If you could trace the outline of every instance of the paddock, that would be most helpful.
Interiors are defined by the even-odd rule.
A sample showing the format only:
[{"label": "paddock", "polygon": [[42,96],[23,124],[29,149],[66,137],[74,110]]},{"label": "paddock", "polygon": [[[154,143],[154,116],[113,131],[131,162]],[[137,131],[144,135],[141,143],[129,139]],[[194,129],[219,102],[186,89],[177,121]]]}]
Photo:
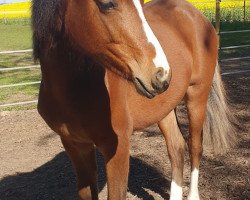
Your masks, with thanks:
[{"label": "paddock", "polygon": [[[34,64],[31,57],[32,49],[27,50],[30,46],[5,48],[0,43],[0,92],[0,200],[57,199],[77,200],[76,182],[74,173],[70,162],[61,144],[59,137],[48,128],[35,109],[37,101],[38,88],[40,83],[40,67],[38,63]],[[220,63],[229,98],[232,105],[232,114],[236,115],[239,121],[237,129],[239,145],[225,155],[214,157],[208,152],[203,156],[199,183],[201,199],[227,200],[236,199],[242,200],[249,199],[250,193],[249,169],[250,125],[250,89],[249,27],[249,0],[226,1],[217,0],[213,3],[190,0],[202,10],[202,4],[205,9],[204,13],[214,24],[221,42],[220,49]],[[169,199],[171,179],[171,168],[164,140],[156,125],[134,134],[131,141],[130,171],[127,200],[155,200]],[[97,161],[99,172],[99,182],[100,199],[107,199],[107,190],[103,157],[97,151]],[[188,153],[186,151],[184,174],[184,199],[186,199],[190,180],[189,173],[190,169]],[[187,125],[185,119],[185,109],[180,105],[178,109],[179,119],[185,136]],[[10,38],[10,31],[18,34],[19,30],[10,29],[9,33],[2,29],[3,38]],[[4,11],[5,18],[0,23],[0,29],[10,23]],[[12,52],[16,49],[25,49],[25,52]],[[21,34],[25,37],[29,35],[24,30]],[[206,8],[210,5],[214,7],[212,11]],[[27,25],[30,21],[24,20],[22,23]],[[227,13],[231,13],[229,18]]]},{"label": "paddock", "polygon": [[[0,111],[0,158],[1,162],[0,169],[0,200],[30,200],[35,199],[40,200],[66,199],[77,200],[75,188],[76,181],[70,162],[59,140],[59,137],[48,128],[38,114],[36,110],[30,110],[26,111]],[[221,63],[223,76],[234,111],[239,120],[238,135],[240,141],[238,146],[225,155],[214,158],[208,152],[202,159],[199,184],[201,197],[202,199],[227,200],[249,200],[250,192],[249,172],[250,120],[250,72],[249,67],[250,63],[250,59],[236,61],[229,61]],[[169,193],[171,177],[170,163],[168,157],[163,137],[155,126],[153,126],[141,132],[136,132],[131,139],[130,178],[129,176],[128,197],[129,200],[137,200],[141,199],[146,200],[160,200],[169,198]],[[105,199],[106,195],[106,182],[102,157],[98,154],[99,183],[100,199]],[[189,159],[186,153],[185,160],[184,183],[184,195],[187,196],[189,177]],[[185,130],[185,124],[181,113],[179,116]]]}]

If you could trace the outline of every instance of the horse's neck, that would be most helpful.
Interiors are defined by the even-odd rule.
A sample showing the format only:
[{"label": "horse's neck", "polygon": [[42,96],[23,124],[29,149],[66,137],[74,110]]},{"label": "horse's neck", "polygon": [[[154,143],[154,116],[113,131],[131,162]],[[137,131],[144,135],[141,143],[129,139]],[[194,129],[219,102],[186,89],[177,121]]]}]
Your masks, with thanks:
[{"label": "horse's neck", "polygon": [[[93,65],[93,63],[85,60],[81,61],[82,57],[73,59],[71,56],[67,56],[61,57],[57,55],[49,55],[41,59],[42,73],[42,83],[40,88],[38,109],[40,113],[46,121],[52,123],[54,120],[58,123],[65,123],[65,120],[71,123],[71,119],[78,119],[80,122],[83,118],[90,119],[101,117],[100,116],[99,112],[91,114],[93,118],[88,118],[90,113],[94,110],[99,109],[102,115],[109,116],[109,108],[108,110],[109,101],[108,94],[104,79],[105,75],[105,69],[101,67]],[[87,119],[84,123],[88,123]],[[78,123],[74,120],[74,124]],[[58,127],[52,127],[56,129]],[[68,116],[70,119],[67,119]]]},{"label": "horse's neck", "polygon": [[99,86],[104,83],[104,76],[105,72],[103,68],[94,64],[91,60],[84,56],[70,49],[64,49],[59,51],[52,51],[45,56],[40,58],[42,70],[42,79],[44,86],[51,90],[55,89],[61,92],[67,92],[72,89],[76,92],[84,92],[88,91],[89,93],[90,88],[94,90],[96,88],[97,91]]}]

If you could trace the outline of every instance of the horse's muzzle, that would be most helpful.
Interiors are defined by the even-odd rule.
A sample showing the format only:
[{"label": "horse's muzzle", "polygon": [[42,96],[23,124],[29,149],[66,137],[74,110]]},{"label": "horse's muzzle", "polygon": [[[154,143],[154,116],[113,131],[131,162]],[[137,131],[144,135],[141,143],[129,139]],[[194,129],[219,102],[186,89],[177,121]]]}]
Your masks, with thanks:
[{"label": "horse's muzzle", "polygon": [[166,72],[162,69],[164,68],[158,68],[152,78],[150,86],[149,85],[144,83],[140,78],[136,77],[135,76],[134,83],[136,88],[138,92],[139,93],[148,98],[153,98],[157,95],[162,93],[162,92],[166,91],[169,85],[170,80],[171,76],[170,71],[167,75]]},{"label": "horse's muzzle", "polygon": [[146,97],[151,99],[157,95],[153,89],[150,89],[147,87],[145,85],[139,78],[135,78],[134,81],[135,86],[138,93]]}]

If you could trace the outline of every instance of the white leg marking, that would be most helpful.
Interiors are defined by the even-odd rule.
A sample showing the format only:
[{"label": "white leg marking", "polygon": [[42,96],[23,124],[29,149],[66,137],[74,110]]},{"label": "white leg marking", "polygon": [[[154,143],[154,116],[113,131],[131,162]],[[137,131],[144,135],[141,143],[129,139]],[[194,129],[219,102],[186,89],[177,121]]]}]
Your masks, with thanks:
[{"label": "white leg marking", "polygon": [[182,200],[182,196],[183,190],[182,192],[182,187],[176,184],[175,181],[172,181],[171,184],[170,199],[171,200]]},{"label": "white leg marking", "polygon": [[191,178],[190,189],[188,197],[188,200],[200,200],[199,196],[198,185],[199,170],[198,169],[194,169],[191,173]]},{"label": "white leg marking", "polygon": [[152,44],[155,48],[156,52],[156,56],[153,60],[153,64],[154,63],[156,67],[161,67],[166,71],[166,75],[168,74],[170,69],[168,61],[166,56],[158,40],[147,22],[140,3],[140,0],[133,0],[135,6],[142,21],[143,28],[145,32],[148,42],[152,43]]}]

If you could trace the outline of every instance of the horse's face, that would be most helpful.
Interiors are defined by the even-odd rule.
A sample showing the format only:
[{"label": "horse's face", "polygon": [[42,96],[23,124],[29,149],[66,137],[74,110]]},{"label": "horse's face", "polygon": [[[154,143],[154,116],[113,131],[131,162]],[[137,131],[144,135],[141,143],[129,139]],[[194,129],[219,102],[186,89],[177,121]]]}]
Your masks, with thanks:
[{"label": "horse's face", "polygon": [[142,0],[68,0],[65,18],[65,22],[66,32],[81,49],[85,54],[93,58],[103,66],[111,69],[117,73],[133,81],[138,91],[146,97],[151,98],[167,89],[168,84],[170,77],[170,69],[165,55],[162,48],[147,22],[142,10]]}]

